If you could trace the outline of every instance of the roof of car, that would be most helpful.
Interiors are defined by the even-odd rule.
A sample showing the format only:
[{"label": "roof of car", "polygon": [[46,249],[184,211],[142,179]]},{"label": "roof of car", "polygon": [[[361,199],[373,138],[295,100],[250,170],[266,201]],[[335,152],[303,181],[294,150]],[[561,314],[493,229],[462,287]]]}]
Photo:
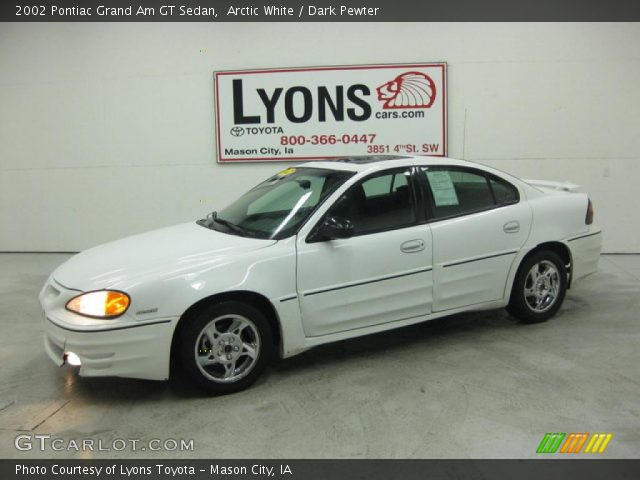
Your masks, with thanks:
[{"label": "roof of car", "polygon": [[448,165],[467,166],[484,167],[475,163],[462,160],[458,160],[447,157],[413,156],[378,155],[376,156],[353,156],[333,159],[308,162],[298,165],[298,167],[322,168],[329,169],[359,172],[375,169],[391,168],[395,166],[416,165]]}]

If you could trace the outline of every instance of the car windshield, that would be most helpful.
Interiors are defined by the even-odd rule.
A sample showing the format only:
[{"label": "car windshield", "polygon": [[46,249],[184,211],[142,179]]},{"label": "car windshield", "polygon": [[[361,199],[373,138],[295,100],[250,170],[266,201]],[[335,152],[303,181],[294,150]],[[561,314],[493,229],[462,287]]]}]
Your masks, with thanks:
[{"label": "car windshield", "polygon": [[351,176],[353,172],[340,171],[316,168],[287,168],[256,186],[224,209],[199,222],[203,226],[227,233],[250,237],[269,239],[282,239],[294,234],[299,227],[322,202],[331,193]]}]

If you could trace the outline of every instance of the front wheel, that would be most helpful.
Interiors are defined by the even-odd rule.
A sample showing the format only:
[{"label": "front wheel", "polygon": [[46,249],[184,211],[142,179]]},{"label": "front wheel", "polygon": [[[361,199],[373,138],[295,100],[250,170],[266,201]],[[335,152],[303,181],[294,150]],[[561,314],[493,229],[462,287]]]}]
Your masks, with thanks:
[{"label": "front wheel", "polygon": [[269,322],[259,310],[249,305],[234,301],[227,301],[207,308],[185,323],[184,328],[180,331],[179,346],[182,363],[187,373],[196,384],[208,392],[214,394],[226,394],[236,392],[247,388],[260,376],[273,352],[273,338]]},{"label": "front wheel", "polygon": [[507,308],[510,314],[526,323],[535,323],[544,321],[554,316],[561,306],[565,297],[567,285],[567,271],[563,261],[557,254],[551,251],[541,251],[535,253],[524,260],[518,270],[513,286],[509,304]]}]

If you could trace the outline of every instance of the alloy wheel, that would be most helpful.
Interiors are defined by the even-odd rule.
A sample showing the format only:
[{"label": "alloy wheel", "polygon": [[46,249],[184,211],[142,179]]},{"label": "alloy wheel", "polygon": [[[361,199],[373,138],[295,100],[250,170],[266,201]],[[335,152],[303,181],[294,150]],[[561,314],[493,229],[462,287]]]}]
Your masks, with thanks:
[{"label": "alloy wheel", "polygon": [[231,383],[236,382],[248,375],[255,366],[260,353],[261,344],[258,330],[254,323],[243,315],[227,314],[216,318],[207,323],[198,336],[196,341],[194,353],[197,367],[206,378],[218,383]]},{"label": "alloy wheel", "polygon": [[556,302],[560,288],[560,274],[555,264],[548,260],[543,260],[533,265],[529,271],[524,283],[524,296],[527,304],[531,310],[540,313],[549,310]]}]

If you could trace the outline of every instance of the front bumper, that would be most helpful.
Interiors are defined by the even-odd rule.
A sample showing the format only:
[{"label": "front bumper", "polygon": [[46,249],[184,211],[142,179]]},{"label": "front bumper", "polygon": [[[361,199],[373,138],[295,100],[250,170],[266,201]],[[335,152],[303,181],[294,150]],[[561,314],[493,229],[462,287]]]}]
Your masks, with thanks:
[{"label": "front bumper", "polygon": [[[82,362],[78,373],[82,376],[111,376],[137,378],[153,380],[165,380],[169,378],[171,342],[179,317],[150,319],[141,322],[123,321],[110,324],[100,323],[93,326],[86,324],[72,323],[77,315],[58,307],[79,292],[69,291],[60,285],[49,280],[40,296],[43,311],[42,320],[45,352],[56,365],[60,366],[65,363],[65,353],[74,352]],[[52,284],[55,294],[47,293]]]},{"label": "front bumper", "polygon": [[173,322],[156,323],[116,330],[84,331],[71,331],[60,327],[45,316],[44,323],[44,347],[48,356],[56,365],[61,366],[64,362],[64,353],[73,352],[80,358],[81,364],[79,372],[80,376],[112,376],[138,378],[154,380],[167,380],[169,375],[171,340],[174,328]]}]

